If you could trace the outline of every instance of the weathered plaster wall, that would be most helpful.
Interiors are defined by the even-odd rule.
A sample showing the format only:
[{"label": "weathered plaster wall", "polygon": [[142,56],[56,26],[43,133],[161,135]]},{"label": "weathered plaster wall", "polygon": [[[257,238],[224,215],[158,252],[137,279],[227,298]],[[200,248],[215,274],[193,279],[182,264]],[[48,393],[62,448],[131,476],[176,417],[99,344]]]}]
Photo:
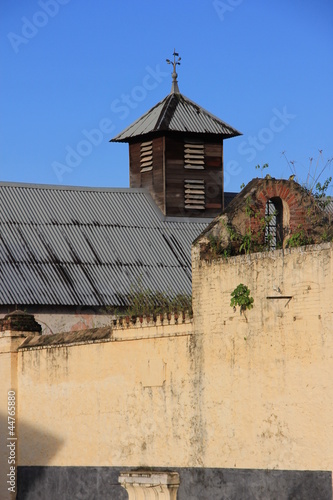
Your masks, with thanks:
[{"label": "weathered plaster wall", "polygon": [[41,328],[31,315],[27,315],[22,311],[16,311],[15,315],[8,314],[5,318],[0,320],[0,429],[0,496],[1,500],[6,500],[12,498],[16,498],[17,471],[16,467],[18,462],[18,438],[19,434],[18,401],[18,347],[24,342],[26,338],[32,335],[39,336]]},{"label": "weathered plaster wall", "polygon": [[201,461],[202,436],[198,433],[200,414],[200,401],[197,384],[198,375],[201,371],[192,336],[192,324],[189,319],[185,323],[167,325],[126,328],[113,331],[111,337],[99,341],[87,339],[81,343],[62,345],[39,346],[19,351],[19,389],[21,396],[19,410],[21,419],[27,426],[38,422],[40,431],[46,433],[51,430],[62,444],[55,454],[46,439],[32,445],[29,435],[20,434],[20,465],[95,465],[142,466],[159,465],[166,466],[174,464],[175,454],[179,465],[198,465]]},{"label": "weathered plaster wall", "polygon": [[11,390],[12,381],[11,380],[12,365],[17,363],[16,362],[17,353],[13,358],[10,352],[8,352],[2,344],[0,354],[0,378],[1,382],[0,399],[0,498],[9,499],[11,494],[8,492],[7,475],[10,471],[8,462],[9,454],[9,448],[7,447],[8,441],[7,439],[8,435],[8,404],[7,406],[8,398],[8,390]]},{"label": "weathered plaster wall", "polygon": [[[137,327],[114,331],[112,341],[20,350],[19,359],[20,414],[28,425],[40,420],[40,429],[53,429],[63,445],[51,458],[46,442],[39,448],[31,448],[28,436],[20,436],[20,464],[25,465],[120,465],[189,466],[321,470],[333,470],[333,336],[332,321],[333,313],[332,244],[316,246],[203,262],[193,248],[193,265],[194,333],[190,323],[176,325]],[[230,292],[241,282],[248,286],[254,298],[254,308],[246,313],[247,319],[230,308]]]},{"label": "weathered plaster wall", "polygon": [[[193,272],[194,329],[202,344],[203,426],[206,432],[202,458],[206,466],[280,469],[333,470],[333,272],[333,244],[314,246],[215,260],[210,263],[200,260],[198,247],[194,247],[192,256]],[[230,307],[230,295],[239,283],[247,284],[254,299],[254,308],[246,313],[247,319]],[[282,296],[292,296],[290,300]]]},{"label": "weathered plaster wall", "polygon": [[[262,469],[333,471],[333,244],[314,246],[208,261],[200,260],[198,247],[193,247],[193,283],[194,321],[136,325],[95,332],[32,339],[18,352],[19,433],[19,463],[24,473],[41,479],[41,466],[78,467],[83,479],[85,467],[110,467],[112,471],[122,467],[169,467],[180,472],[182,468],[193,468],[192,478],[203,476],[206,469],[214,470],[214,488],[221,489],[227,471],[235,470],[241,477],[245,468],[253,471],[253,489]],[[244,316],[230,308],[230,294],[239,283],[247,284],[254,298],[254,308]],[[283,498],[288,498],[296,483],[291,482]]]}]

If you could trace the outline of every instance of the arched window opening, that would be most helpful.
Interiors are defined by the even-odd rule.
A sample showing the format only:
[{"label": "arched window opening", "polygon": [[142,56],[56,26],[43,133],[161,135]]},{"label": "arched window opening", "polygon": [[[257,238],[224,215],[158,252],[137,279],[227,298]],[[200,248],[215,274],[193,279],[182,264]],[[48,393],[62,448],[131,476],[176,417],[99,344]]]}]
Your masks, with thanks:
[{"label": "arched window opening", "polygon": [[279,198],[273,198],[267,201],[265,209],[265,242],[269,249],[273,250],[277,248],[282,246],[283,240],[283,211],[282,200]]}]

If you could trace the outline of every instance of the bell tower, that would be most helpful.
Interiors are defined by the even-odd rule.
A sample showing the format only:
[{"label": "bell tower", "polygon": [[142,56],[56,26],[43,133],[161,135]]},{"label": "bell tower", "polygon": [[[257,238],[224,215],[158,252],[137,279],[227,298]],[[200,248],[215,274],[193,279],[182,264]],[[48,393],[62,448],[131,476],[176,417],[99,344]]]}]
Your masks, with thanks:
[{"label": "bell tower", "polygon": [[223,168],[223,140],[242,134],[180,93],[178,85],[176,68],[180,63],[179,53],[173,52],[173,61],[165,60],[173,66],[171,92],[166,97],[114,138],[112,142],[129,142],[130,188],[146,187],[164,215],[176,217],[215,217],[224,209]]}]

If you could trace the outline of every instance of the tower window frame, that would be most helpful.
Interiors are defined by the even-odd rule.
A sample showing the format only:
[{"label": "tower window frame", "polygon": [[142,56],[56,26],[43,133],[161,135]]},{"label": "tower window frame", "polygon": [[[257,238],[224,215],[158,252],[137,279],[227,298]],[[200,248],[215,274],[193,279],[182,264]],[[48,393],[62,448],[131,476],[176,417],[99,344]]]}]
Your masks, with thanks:
[{"label": "tower window frame", "polygon": [[282,247],[283,241],[283,203],[281,198],[277,197],[274,197],[267,200],[265,207],[265,243],[270,250],[274,250],[279,247]]}]

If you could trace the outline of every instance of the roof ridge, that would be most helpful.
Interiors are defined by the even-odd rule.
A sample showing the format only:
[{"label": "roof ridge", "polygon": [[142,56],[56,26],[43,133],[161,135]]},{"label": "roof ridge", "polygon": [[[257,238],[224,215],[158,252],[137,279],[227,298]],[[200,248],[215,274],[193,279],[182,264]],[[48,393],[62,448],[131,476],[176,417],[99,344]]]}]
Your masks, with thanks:
[{"label": "roof ridge", "polygon": [[[157,130],[161,127],[164,120],[165,120],[169,105],[170,105],[170,101],[173,101],[175,96],[181,95],[182,94],[178,94],[172,93],[173,94],[169,94],[165,100],[165,102],[162,109],[159,117],[154,128],[156,130]],[[172,116],[173,116],[176,106],[175,106],[173,110]],[[171,116],[170,120],[172,118]]]},{"label": "roof ridge", "polygon": [[54,184],[32,183],[15,182],[7,181],[0,181],[0,188],[3,187],[24,188],[31,189],[48,189],[68,191],[76,191],[99,192],[112,192],[135,193],[144,193],[146,194],[150,192],[145,188],[118,187],[112,187],[102,186],[98,187],[90,186],[60,185]]}]

